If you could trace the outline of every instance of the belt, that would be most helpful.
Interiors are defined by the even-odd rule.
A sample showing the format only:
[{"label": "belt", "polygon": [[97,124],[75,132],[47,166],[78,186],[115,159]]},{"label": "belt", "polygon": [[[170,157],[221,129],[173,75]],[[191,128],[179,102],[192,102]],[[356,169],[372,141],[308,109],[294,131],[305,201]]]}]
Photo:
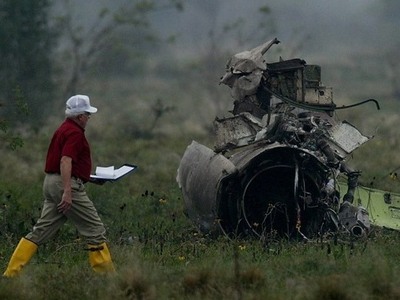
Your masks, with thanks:
[{"label": "belt", "polygon": [[78,182],[76,183],[80,183],[84,184],[86,182],[81,179],[77,177],[73,176],[70,177]]},{"label": "belt", "polygon": [[[80,178],[75,176],[71,176],[71,178],[75,180],[79,183],[83,183],[84,185],[85,181]],[[56,173],[48,172],[45,174],[52,175],[56,175],[60,176],[60,173],[54,172]]]}]

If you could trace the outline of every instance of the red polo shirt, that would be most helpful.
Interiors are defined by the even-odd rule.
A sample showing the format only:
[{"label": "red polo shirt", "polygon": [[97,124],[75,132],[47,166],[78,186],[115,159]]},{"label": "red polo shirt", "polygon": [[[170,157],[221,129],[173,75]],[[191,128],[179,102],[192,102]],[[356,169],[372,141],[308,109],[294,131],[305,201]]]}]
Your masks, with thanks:
[{"label": "red polo shirt", "polygon": [[45,167],[45,173],[60,173],[60,162],[62,156],[69,156],[72,160],[72,176],[82,179],[85,182],[89,181],[91,170],[91,160],[90,147],[84,133],[84,129],[72,120],[67,118],[54,133],[48,149]]}]

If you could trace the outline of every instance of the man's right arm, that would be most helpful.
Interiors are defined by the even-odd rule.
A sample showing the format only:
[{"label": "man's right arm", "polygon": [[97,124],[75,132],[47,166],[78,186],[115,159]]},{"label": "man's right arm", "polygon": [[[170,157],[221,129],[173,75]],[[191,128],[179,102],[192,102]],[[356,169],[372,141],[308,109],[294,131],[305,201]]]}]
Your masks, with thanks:
[{"label": "man's right arm", "polygon": [[58,210],[63,213],[67,212],[70,208],[72,204],[72,193],[71,182],[72,162],[72,158],[67,156],[62,156],[60,163],[60,171],[63,187],[63,193],[61,202],[58,205]]}]

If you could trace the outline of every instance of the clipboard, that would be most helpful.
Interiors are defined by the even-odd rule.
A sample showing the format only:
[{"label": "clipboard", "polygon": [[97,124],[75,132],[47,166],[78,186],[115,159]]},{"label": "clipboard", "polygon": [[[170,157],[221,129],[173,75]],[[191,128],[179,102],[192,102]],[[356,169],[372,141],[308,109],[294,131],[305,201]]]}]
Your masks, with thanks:
[{"label": "clipboard", "polygon": [[91,181],[95,181],[93,182],[100,181],[102,182],[107,181],[116,181],[129,174],[136,171],[137,170],[137,166],[132,164],[123,164],[123,165],[116,169],[112,166],[105,167],[97,166],[95,172],[95,174],[91,174],[90,177]]}]

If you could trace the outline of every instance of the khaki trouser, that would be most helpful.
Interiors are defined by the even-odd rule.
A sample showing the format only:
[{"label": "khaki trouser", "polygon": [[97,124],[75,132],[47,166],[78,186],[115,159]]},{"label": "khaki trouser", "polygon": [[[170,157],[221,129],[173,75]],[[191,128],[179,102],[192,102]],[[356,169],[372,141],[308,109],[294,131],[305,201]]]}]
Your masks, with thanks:
[{"label": "khaki trouser", "polygon": [[35,225],[32,231],[24,237],[38,245],[43,244],[53,237],[64,223],[69,219],[77,229],[80,235],[84,237],[87,243],[93,245],[98,245],[105,242],[105,228],[92,202],[86,194],[84,185],[80,179],[71,178],[72,196],[72,206],[65,214],[58,212],[57,207],[62,198],[63,190],[61,176],[57,174],[47,174],[45,178],[43,186],[44,202],[40,218]]}]

